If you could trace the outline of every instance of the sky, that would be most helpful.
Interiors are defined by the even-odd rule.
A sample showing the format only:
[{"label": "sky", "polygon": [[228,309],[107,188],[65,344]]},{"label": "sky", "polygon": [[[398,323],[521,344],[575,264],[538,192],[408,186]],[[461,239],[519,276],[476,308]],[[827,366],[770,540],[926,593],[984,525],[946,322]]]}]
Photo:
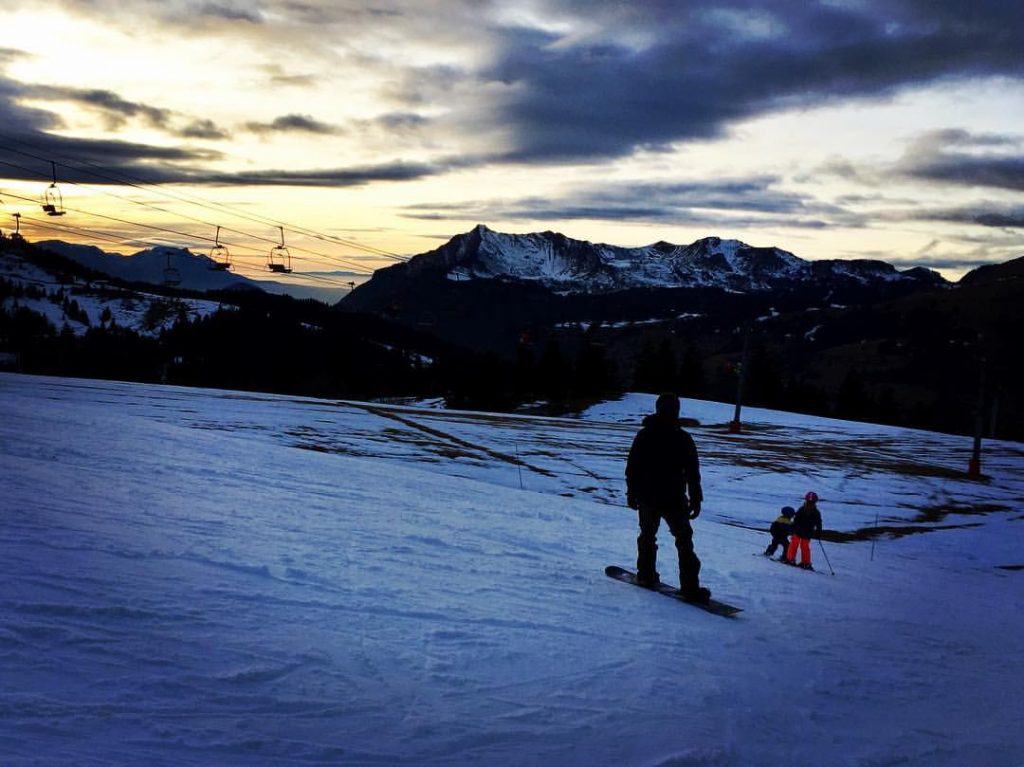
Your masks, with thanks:
[{"label": "sky", "polygon": [[[575,238],[626,246],[718,236],[788,250],[803,258],[878,258],[904,268],[927,265],[954,280],[972,267],[1024,256],[1024,6],[1015,0],[780,0],[776,2],[623,2],[608,0],[415,0],[366,3],[305,0],[28,0],[0,8],[0,230],[11,230],[16,212],[28,237],[88,242],[127,253],[149,244],[179,244],[204,253],[219,238],[246,276],[265,276],[268,251],[284,237],[297,274],[350,272],[338,279],[362,278],[399,257],[425,252],[480,223],[505,232],[558,231]],[[47,218],[36,204],[55,172],[67,215]]]}]

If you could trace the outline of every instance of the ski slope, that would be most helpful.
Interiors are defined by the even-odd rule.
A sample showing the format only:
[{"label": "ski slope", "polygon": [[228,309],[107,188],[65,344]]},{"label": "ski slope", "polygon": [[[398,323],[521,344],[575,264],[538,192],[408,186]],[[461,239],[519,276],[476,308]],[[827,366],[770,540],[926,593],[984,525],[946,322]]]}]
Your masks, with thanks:
[{"label": "ski slope", "polygon": [[[51,765],[650,765],[1018,766],[1024,763],[1023,682],[1024,449],[1019,443],[986,443],[983,482],[965,479],[970,439],[754,410],[744,411],[745,434],[727,434],[730,406],[684,400],[704,469],[705,510],[694,526],[703,579],[717,597],[745,608],[737,619],[723,619],[604,577],[605,564],[633,565],[636,519],[623,503],[623,455],[652,398],[637,395],[595,408],[580,420],[516,417],[232,392],[0,374],[0,557],[5,577],[0,603],[0,766]],[[815,546],[816,574],[780,566],[761,557],[771,519],[811,488],[820,494],[833,576]],[[675,569],[673,548],[663,532],[660,569],[667,580]],[[875,521],[890,532],[871,541]]]}]

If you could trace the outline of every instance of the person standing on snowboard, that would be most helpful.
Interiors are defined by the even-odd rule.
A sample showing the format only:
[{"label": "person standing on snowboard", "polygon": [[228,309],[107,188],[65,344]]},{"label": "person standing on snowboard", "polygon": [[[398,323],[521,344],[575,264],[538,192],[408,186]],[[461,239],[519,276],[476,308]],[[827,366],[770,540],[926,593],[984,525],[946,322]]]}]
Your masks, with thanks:
[{"label": "person standing on snowboard", "polygon": [[630,507],[638,512],[640,532],[637,542],[637,573],[639,584],[653,588],[661,582],[656,567],[657,546],[656,539],[661,520],[665,520],[674,538],[678,554],[680,595],[689,601],[708,602],[711,592],[699,584],[700,561],[694,553],[691,522],[699,516],[703,498],[698,456],[693,439],[679,424],[679,398],[670,393],[658,396],[654,414],[646,416],[631,446],[626,465],[627,502]]},{"label": "person standing on snowboard", "polygon": [[795,514],[792,525],[792,539],[782,561],[788,564],[797,565],[796,558],[798,549],[802,558],[799,567],[812,571],[810,544],[811,538],[820,538],[822,527],[822,519],[821,514],[817,507],[818,496],[815,492],[811,491],[805,495],[805,502]]}]

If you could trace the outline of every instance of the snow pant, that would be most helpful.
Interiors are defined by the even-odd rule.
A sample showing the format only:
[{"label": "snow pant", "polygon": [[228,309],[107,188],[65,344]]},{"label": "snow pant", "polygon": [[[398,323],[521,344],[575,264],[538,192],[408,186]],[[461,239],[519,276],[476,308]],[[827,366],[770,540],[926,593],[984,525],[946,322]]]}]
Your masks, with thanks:
[{"label": "snow pant", "polygon": [[784,536],[783,537],[773,536],[772,541],[766,549],[765,554],[770,557],[774,555],[775,552],[780,546],[782,551],[782,555],[786,556],[788,551],[789,543],[788,537]]},{"label": "snow pant", "polygon": [[801,564],[811,564],[810,539],[802,538],[793,533],[792,540],[789,545],[786,555],[791,562],[795,562],[798,547],[801,555]]},{"label": "snow pant", "polygon": [[652,578],[657,576],[656,561],[658,548],[656,540],[661,520],[665,520],[674,539],[678,555],[680,590],[684,592],[696,590],[699,586],[699,575],[701,564],[694,551],[692,539],[693,532],[688,515],[682,508],[674,509],[659,508],[641,504],[638,511],[640,534],[637,540],[638,555],[637,562],[637,573],[642,578]]}]

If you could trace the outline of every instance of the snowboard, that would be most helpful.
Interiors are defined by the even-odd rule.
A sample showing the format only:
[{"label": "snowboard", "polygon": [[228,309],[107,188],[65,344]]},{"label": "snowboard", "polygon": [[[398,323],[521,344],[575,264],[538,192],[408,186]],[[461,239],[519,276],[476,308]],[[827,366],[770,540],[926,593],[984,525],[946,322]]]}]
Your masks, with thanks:
[{"label": "snowboard", "polygon": [[669,596],[681,602],[704,610],[713,614],[731,618],[743,610],[742,609],[713,599],[706,603],[686,601],[680,594],[676,588],[663,583],[653,588],[642,586],[637,582],[635,573],[620,567],[612,565],[605,568],[605,574],[614,579]]}]

